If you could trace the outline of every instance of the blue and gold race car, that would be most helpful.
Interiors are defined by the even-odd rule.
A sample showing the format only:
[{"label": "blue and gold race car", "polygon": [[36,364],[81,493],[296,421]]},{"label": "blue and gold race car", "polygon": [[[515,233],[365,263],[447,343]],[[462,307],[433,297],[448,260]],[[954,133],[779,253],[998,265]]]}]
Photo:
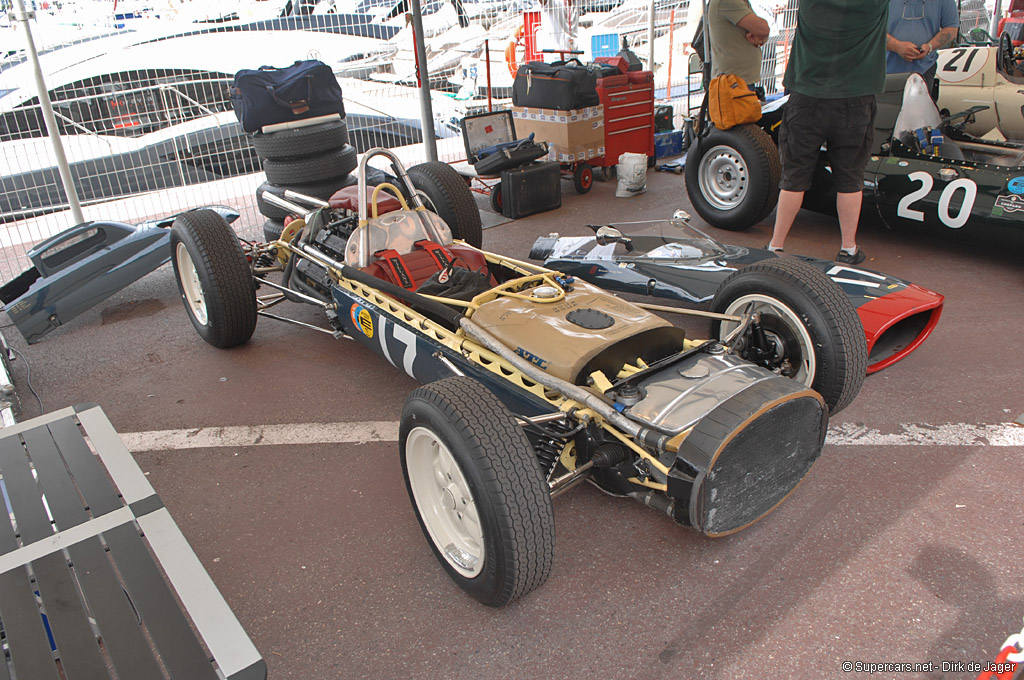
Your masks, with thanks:
[{"label": "blue and gold race car", "polygon": [[[381,369],[396,366],[424,384],[409,395],[399,422],[399,458],[413,508],[436,559],[461,589],[490,606],[504,605],[542,585],[553,567],[554,531],[551,498],[586,480],[614,495],[635,499],[709,536],[738,532],[769,513],[794,490],[822,451],[831,403],[853,400],[863,380],[868,351],[857,314],[845,295],[824,274],[797,261],[768,263],[733,280],[745,296],[758,295],[767,279],[771,295],[805,299],[801,309],[828,331],[816,337],[829,361],[829,400],[803,382],[744,358],[739,348],[759,346],[771,352],[770,321],[759,307],[712,315],[721,324],[719,337],[694,338],[667,319],[560,271],[480,249],[480,214],[464,180],[447,164],[430,162],[405,171],[392,152],[376,148],[362,157],[358,185],[341,190],[327,203],[286,193],[314,209],[272,197],[297,216],[272,243],[241,242],[221,215],[201,210],[179,215],[170,233],[171,257],[188,319],[205,341],[223,349],[249,341],[259,317],[285,319],[271,309],[294,301],[322,309],[325,330],[381,354]],[[401,186],[366,186],[366,161],[377,154],[390,159]]]}]

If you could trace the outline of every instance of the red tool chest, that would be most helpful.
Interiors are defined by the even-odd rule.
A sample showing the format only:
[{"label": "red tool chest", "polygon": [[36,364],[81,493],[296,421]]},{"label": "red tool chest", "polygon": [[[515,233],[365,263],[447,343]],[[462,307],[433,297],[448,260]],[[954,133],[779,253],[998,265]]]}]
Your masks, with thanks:
[{"label": "red tool chest", "polygon": [[[654,88],[653,75],[650,71],[630,72],[628,82],[621,84],[621,76],[599,79],[597,89],[604,112],[605,156],[590,160],[591,164],[605,167],[617,165],[620,154],[628,152],[645,154],[652,159],[655,155],[654,130]],[[603,81],[611,81],[620,83],[612,85]]]}]

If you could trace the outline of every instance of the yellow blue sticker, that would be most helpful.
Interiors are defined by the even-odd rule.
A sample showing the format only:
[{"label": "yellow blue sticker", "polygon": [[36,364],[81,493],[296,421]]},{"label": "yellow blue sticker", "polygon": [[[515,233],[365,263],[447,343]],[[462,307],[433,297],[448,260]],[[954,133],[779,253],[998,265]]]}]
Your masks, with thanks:
[{"label": "yellow blue sticker", "polygon": [[354,326],[364,334],[367,338],[372,338],[374,333],[373,319],[369,311],[365,308],[358,304],[353,304],[350,311],[350,317]]},{"label": "yellow blue sticker", "polygon": [[1017,176],[1008,180],[1007,189],[1014,194],[1024,194],[1024,176]]}]

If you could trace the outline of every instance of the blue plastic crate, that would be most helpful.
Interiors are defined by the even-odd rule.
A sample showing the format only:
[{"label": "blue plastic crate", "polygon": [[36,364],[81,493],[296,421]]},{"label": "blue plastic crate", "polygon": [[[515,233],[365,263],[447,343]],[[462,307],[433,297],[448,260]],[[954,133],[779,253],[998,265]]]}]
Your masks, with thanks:
[{"label": "blue plastic crate", "polygon": [[655,133],[655,154],[656,158],[660,158],[674,156],[682,154],[683,150],[683,132],[680,130],[672,130],[663,132]]},{"label": "blue plastic crate", "polygon": [[620,50],[620,43],[619,34],[614,33],[612,34],[605,34],[592,36],[591,43],[592,58],[616,56]]}]

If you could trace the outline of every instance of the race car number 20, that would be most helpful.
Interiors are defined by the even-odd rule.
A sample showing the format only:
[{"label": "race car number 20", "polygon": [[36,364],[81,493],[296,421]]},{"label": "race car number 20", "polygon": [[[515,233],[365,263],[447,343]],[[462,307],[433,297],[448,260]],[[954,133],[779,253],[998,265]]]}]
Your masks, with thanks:
[{"label": "race car number 20", "polygon": [[[958,229],[966,224],[971,214],[977,195],[977,185],[973,180],[966,178],[959,178],[950,182],[942,189],[937,206],[937,215],[940,222],[949,228]],[[921,186],[900,199],[897,208],[897,216],[923,223],[925,216],[924,211],[913,208],[912,205],[930,194],[934,185],[934,179],[930,173],[922,171],[909,173],[908,178],[913,182],[920,182]],[[951,213],[951,201],[958,191],[963,191],[963,199],[955,215]]]}]

